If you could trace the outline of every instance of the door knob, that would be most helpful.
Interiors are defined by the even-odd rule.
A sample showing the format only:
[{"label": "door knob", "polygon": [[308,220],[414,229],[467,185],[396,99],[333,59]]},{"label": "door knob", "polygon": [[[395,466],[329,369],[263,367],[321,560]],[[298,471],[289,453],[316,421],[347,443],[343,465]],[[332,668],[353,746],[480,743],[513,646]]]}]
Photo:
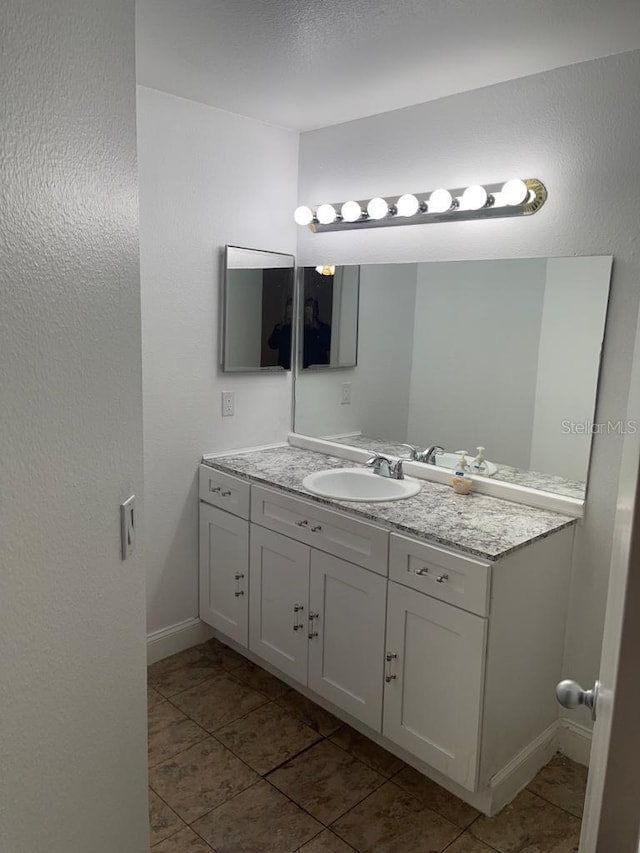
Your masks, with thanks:
[{"label": "door knob", "polygon": [[589,709],[593,720],[596,720],[596,715],[598,695],[600,687],[600,682],[596,681],[593,689],[586,690],[579,684],[572,680],[563,680],[556,685],[556,696],[559,704],[568,709],[574,709],[582,705]]}]

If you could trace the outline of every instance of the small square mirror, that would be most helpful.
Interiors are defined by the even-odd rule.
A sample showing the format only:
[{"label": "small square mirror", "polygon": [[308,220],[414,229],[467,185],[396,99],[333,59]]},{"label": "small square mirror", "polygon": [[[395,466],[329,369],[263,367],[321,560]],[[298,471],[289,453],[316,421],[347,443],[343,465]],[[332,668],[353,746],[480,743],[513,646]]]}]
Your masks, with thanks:
[{"label": "small square mirror", "polygon": [[226,245],[225,250],[221,345],[221,365],[223,372],[257,372],[290,370],[292,357],[293,290],[295,257],[291,255]]}]

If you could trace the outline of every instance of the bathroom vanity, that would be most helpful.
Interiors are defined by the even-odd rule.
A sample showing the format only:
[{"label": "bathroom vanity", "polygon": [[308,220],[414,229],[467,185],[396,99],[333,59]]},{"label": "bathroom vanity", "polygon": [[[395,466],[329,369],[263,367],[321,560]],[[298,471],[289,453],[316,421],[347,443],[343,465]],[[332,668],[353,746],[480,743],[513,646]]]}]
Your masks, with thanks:
[{"label": "bathroom vanity", "polygon": [[553,691],[561,673],[575,518],[479,494],[457,496],[450,487],[425,481],[417,496],[391,503],[355,503],[316,497],[304,491],[302,480],[308,473],[356,464],[313,451],[287,446],[204,459],[199,474],[200,518],[200,618],[240,652],[271,671],[457,795],[488,814],[496,813],[556,751],[558,709]]}]

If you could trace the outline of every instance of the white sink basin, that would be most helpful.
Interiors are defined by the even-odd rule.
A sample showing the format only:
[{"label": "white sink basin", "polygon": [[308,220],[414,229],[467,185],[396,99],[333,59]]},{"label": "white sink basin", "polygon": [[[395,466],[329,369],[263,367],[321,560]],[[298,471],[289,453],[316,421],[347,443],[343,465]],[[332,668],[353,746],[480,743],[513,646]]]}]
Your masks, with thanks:
[{"label": "white sink basin", "polygon": [[356,468],[346,468],[315,472],[304,478],[302,485],[308,491],[319,496],[348,501],[371,502],[379,502],[399,500],[411,497],[418,493],[421,487],[419,481],[409,478],[398,480],[377,475],[370,471]]}]

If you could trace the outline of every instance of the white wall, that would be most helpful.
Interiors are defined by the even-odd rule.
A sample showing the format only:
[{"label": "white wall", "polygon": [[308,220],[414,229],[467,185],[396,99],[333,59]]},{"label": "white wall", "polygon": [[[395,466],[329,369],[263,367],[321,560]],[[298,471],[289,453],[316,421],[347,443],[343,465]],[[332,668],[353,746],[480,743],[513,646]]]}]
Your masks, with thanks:
[{"label": "white wall", "polygon": [[[367,265],[360,268],[360,283],[358,337],[358,365],[352,369],[302,371],[296,381],[296,431],[310,435],[337,435],[359,430],[372,437],[393,438],[398,441],[405,440],[407,431],[412,348],[412,337],[406,334],[407,325],[412,327],[415,308],[416,268],[414,264],[400,265]],[[351,383],[351,405],[341,404],[341,387],[342,383]]]},{"label": "white wall", "polygon": [[134,1],[60,0],[5,0],[2,11],[1,105],[2,175],[0,190],[0,516],[1,520],[0,591],[0,848],[7,853],[142,853],[148,849],[146,770],[146,704],[143,545],[125,564],[120,559],[119,504],[133,492],[143,506],[141,355],[135,132]]},{"label": "white wall", "polygon": [[[219,338],[219,292],[222,268],[221,251],[225,244],[294,254],[296,234],[291,212],[296,201],[298,134],[140,86],[138,90],[138,143],[140,172],[141,279],[143,312],[143,368],[145,468],[147,483],[146,522],[147,613],[149,633],[197,616],[197,465],[203,453],[285,440],[290,427],[291,374],[249,375],[221,374],[218,368]],[[221,390],[235,391],[236,417],[221,419]]]},{"label": "white wall", "polygon": [[525,260],[472,263],[424,263],[418,265],[413,356],[410,394],[409,441],[420,448],[438,444],[450,450],[465,449],[474,456],[478,445],[487,447],[487,459],[529,470],[542,310],[545,288],[546,261],[542,259]]},{"label": "white wall", "polygon": [[578,432],[565,429],[565,420],[584,425],[593,420],[601,350],[595,343],[603,340],[612,259],[606,257],[592,258],[549,258],[541,328],[530,464],[532,470],[555,474],[575,480],[586,480],[591,442],[591,431]]},{"label": "white wall", "polygon": [[[637,140],[640,136],[640,107],[637,96],[640,73],[640,52],[633,51],[337,126],[302,134],[301,143],[299,202],[311,204],[469,184],[504,180],[513,176],[538,177],[548,186],[549,198],[544,208],[533,217],[424,226],[317,234],[298,229],[298,262],[311,266],[330,256],[336,264],[484,258],[614,254],[614,268],[597,417],[601,420],[625,418],[630,366],[639,299],[640,259],[635,248],[640,217],[640,180],[637,167]],[[594,438],[590,485],[585,521],[578,531],[565,669],[566,675],[591,684],[598,670],[621,441],[620,435],[598,435]],[[573,718],[588,723],[588,715],[573,713]]]}]

